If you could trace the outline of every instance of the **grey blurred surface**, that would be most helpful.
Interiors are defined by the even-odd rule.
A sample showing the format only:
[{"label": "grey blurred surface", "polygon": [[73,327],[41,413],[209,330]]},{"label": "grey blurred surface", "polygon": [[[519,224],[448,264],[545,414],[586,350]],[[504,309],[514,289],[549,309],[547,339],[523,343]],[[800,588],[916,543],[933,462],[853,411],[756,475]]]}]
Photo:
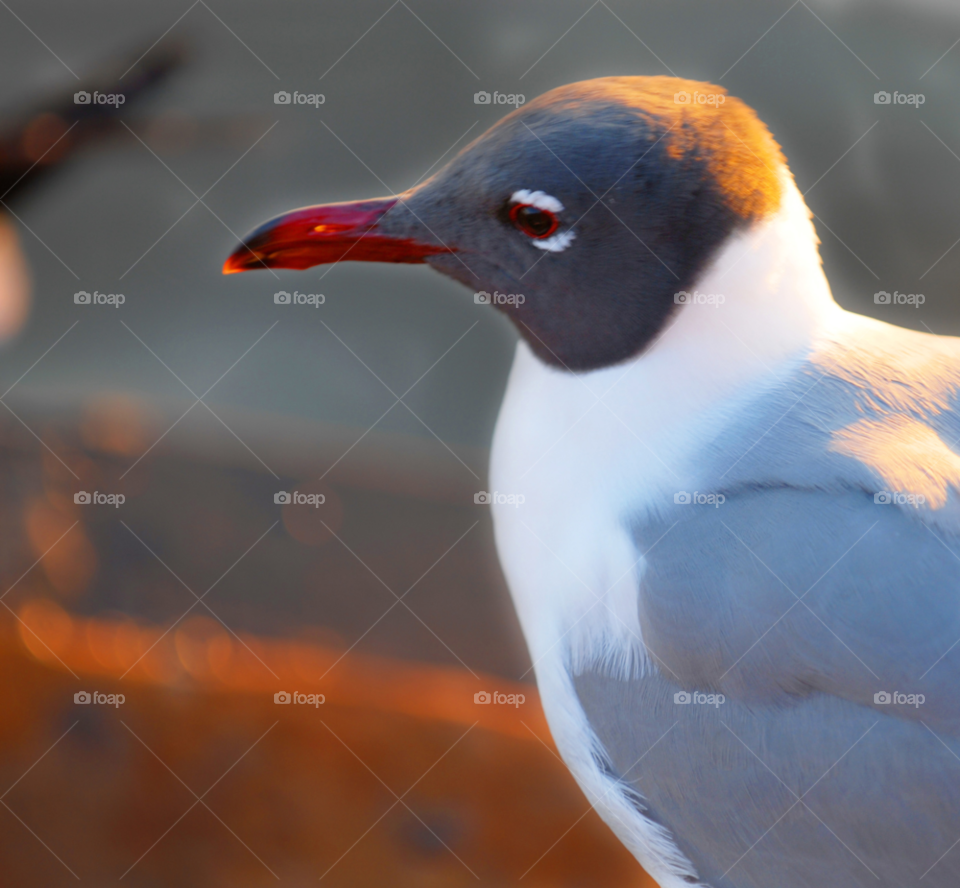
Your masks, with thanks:
[{"label": "grey blurred surface", "polygon": [[[360,437],[383,453],[407,448],[419,469],[398,461],[397,475],[419,479],[404,495],[430,499],[429,465],[436,460],[461,506],[484,485],[486,453],[516,338],[506,322],[467,291],[423,266],[342,264],[329,268],[223,277],[219,267],[239,238],[264,219],[298,205],[381,195],[406,189],[505,113],[505,107],[473,103],[479,89],[534,96],[560,84],[606,75],[670,74],[719,82],[755,108],[777,136],[816,218],[827,275],[842,306],[896,323],[945,334],[960,332],[956,293],[960,267],[960,151],[960,46],[960,8],[949,4],[713,2],[406,2],[149,2],[12,0],[0,12],[0,111],[14,112],[52,91],[67,88],[106,57],[156,39],[189,41],[192,60],[145,104],[153,123],[130,121],[134,133],[84,155],[18,212],[20,234],[33,276],[34,309],[21,336],[0,351],[0,377],[4,391],[26,372],[6,400],[40,429],[44,418],[70,415],[107,396],[124,394],[154,413],[161,432],[210,388],[205,400],[238,434],[200,406],[156,449],[155,457],[201,460],[261,473],[265,491],[273,488],[272,464],[295,452],[281,477],[319,477]],[[515,676],[524,661],[499,578],[491,579],[497,613],[484,631],[508,633],[515,651],[497,658],[470,652],[469,663]],[[925,293],[922,309],[873,304],[877,290]],[[881,89],[926,95],[923,107],[875,105],[872,94]],[[125,294],[122,308],[74,305],[77,290]],[[274,305],[273,294],[280,290],[325,294],[322,307]],[[439,604],[438,620],[467,639],[474,617]],[[182,498],[162,506],[171,533],[182,514],[197,508],[185,479]],[[279,89],[325,95],[321,107],[273,104]],[[327,621],[351,643],[355,617],[305,609],[311,620]],[[104,606],[142,606],[116,597],[116,586],[99,590]],[[283,576],[285,601],[312,594]],[[245,625],[270,632],[281,628],[237,611]],[[374,534],[376,508],[368,503],[359,527]],[[350,486],[377,461],[353,464]],[[483,570],[496,572],[488,536]],[[112,467],[118,477],[134,462],[132,455]],[[394,653],[415,656],[414,645],[396,643]],[[206,570],[203,550],[189,555]],[[209,121],[224,121],[211,139]]]}]

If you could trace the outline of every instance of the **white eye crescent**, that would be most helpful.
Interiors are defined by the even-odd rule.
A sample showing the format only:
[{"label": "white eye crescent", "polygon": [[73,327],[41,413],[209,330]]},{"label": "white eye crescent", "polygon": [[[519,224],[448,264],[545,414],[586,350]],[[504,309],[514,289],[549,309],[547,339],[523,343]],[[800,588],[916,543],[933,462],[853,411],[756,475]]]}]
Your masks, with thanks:
[{"label": "white eye crescent", "polygon": [[562,252],[572,243],[575,238],[575,233],[571,230],[563,232],[560,232],[548,238],[539,240],[531,240],[532,245],[539,249],[551,252]]},{"label": "white eye crescent", "polygon": [[557,213],[562,212],[564,208],[561,202],[556,198],[541,191],[533,191],[522,189],[513,193],[510,199],[511,203],[520,203],[529,205],[548,212]]}]

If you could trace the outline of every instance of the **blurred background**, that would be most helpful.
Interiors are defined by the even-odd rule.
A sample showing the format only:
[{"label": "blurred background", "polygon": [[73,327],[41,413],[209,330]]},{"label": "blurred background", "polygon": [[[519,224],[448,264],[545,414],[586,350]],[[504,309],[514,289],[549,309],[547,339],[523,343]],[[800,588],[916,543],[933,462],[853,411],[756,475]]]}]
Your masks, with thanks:
[{"label": "blurred background", "polygon": [[[593,813],[555,755],[496,557],[487,510],[472,498],[486,487],[487,452],[516,337],[503,318],[427,267],[353,264],[223,278],[220,265],[241,237],[265,218],[300,205],[393,194],[426,176],[510,109],[473,102],[478,90],[533,97],[560,84],[606,75],[668,74],[717,82],[755,107],[781,144],[814,215],[827,274],[841,306],[905,326],[956,335],[960,273],[960,8],[950,2],[625,0],[444,3],[429,0],[224,2],[0,1],[0,524],[0,850],[11,884],[247,885],[352,884],[644,884],[644,876]],[[877,291],[924,294],[921,306],[875,303]],[[275,503],[276,492],[323,495],[322,507]],[[923,95],[923,105],[875,104],[878,91]],[[274,303],[279,290],[324,297],[320,305]],[[322,96],[307,104],[275,104],[277,91]],[[513,694],[514,704],[477,705],[475,693]],[[114,498],[114,503],[74,502],[79,491]]]}]

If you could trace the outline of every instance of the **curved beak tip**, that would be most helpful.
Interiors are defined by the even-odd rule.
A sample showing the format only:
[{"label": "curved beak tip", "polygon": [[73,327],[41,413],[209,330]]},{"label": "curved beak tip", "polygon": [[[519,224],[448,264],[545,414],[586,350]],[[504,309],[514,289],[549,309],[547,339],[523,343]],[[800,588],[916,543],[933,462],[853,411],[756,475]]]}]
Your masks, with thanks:
[{"label": "curved beak tip", "polygon": [[248,270],[250,266],[244,261],[244,254],[250,255],[246,247],[242,246],[230,255],[224,263],[222,267],[222,274],[226,275],[238,273]]}]

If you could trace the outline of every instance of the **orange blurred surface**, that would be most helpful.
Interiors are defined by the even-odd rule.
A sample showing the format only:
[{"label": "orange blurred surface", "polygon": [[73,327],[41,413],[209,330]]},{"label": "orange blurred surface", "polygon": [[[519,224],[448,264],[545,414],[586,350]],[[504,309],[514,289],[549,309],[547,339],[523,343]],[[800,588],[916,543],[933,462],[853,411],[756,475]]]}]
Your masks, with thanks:
[{"label": "orange blurred surface", "polygon": [[[129,620],[81,619],[50,602],[33,599],[0,626],[0,712],[0,773],[7,825],[0,833],[5,884],[48,886],[83,882],[159,886],[315,885],[381,884],[417,886],[475,884],[654,886],[590,808],[555,752],[533,687],[453,669],[380,659],[314,645],[231,635],[212,619],[188,619],[170,631]],[[476,692],[524,695],[519,705],[474,703]],[[323,695],[323,704],[275,703],[276,692]],[[74,703],[74,693],[123,694],[124,703]]]}]

